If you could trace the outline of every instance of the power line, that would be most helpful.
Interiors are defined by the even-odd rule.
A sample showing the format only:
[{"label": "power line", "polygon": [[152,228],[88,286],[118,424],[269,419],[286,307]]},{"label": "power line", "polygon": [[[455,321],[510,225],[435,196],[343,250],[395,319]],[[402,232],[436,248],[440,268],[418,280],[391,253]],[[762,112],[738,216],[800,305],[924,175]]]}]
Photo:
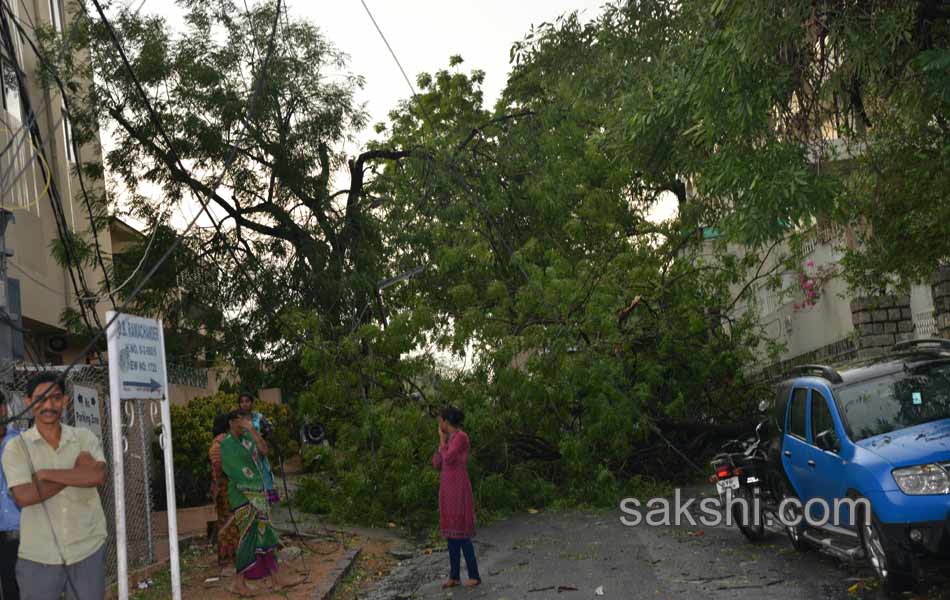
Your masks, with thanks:
[{"label": "power line", "polygon": [[[88,354],[102,338],[115,321],[131,304],[141,292],[146,284],[155,274],[161,266],[181,244],[184,237],[195,225],[202,212],[198,212],[184,230],[165,251],[160,258],[149,270],[130,295],[117,310],[115,314],[104,327],[99,329],[77,356],[62,372],[64,379],[76,366],[82,357]],[[249,99],[248,114],[252,111],[262,91],[267,72],[267,65],[273,50],[277,27],[276,17],[271,33],[267,53],[264,58],[253,96]],[[216,177],[210,189],[214,190],[219,186],[228,169],[237,156],[237,149],[232,147],[220,174]],[[18,419],[32,409],[32,405],[45,399],[44,393],[17,415],[0,420],[0,426]],[[195,198],[206,208],[207,203],[199,194],[194,193]],[[100,13],[101,17],[110,30],[114,31],[104,14]],[[277,0],[277,16],[279,16],[282,0]],[[112,35],[113,45],[119,45],[117,37]],[[135,76],[134,72],[129,65],[130,73]],[[87,12],[86,17],[91,20],[91,16]]]},{"label": "power line", "polygon": [[[181,242],[180,236],[173,243],[166,251],[158,262],[152,268],[141,283],[135,288],[130,296],[105,327],[100,329],[82,352],[67,367],[62,375],[64,379],[79,361],[80,357],[85,356],[105,333],[112,323],[140,292],[145,284],[168,258]],[[274,46],[274,40],[277,28],[277,19],[276,19],[271,33],[267,55],[262,66],[257,88],[249,103],[249,112],[254,105],[262,89],[267,70],[267,65]],[[113,43],[122,55],[127,68],[134,78],[134,73],[126,58],[113,29],[97,0],[93,0],[102,20],[109,29]],[[3,420],[1,424],[5,425],[19,418],[33,407],[36,403],[44,401],[50,389],[47,389],[37,398],[32,401],[18,414]],[[217,188],[226,173],[227,169],[236,157],[236,149],[232,149],[231,156],[225,161],[225,166],[212,188]],[[9,46],[11,40],[8,26],[3,22],[3,33]],[[72,593],[76,595],[75,587],[67,571],[66,578]],[[54,541],[65,565],[65,559],[59,542],[56,538],[54,533]],[[22,73],[17,73],[21,92],[25,92],[23,82]],[[52,522],[45,501],[43,506],[52,531]],[[35,128],[35,112],[31,111],[30,117],[33,124],[31,131]],[[197,214],[195,219],[190,223],[184,234],[191,229],[197,221]],[[279,17],[281,0],[277,0],[277,15]],[[31,460],[30,465],[31,471],[35,472]],[[41,493],[37,484],[37,494]],[[141,87],[136,80],[140,92]],[[24,99],[28,102],[28,96]]]},{"label": "power line", "polygon": [[[96,258],[103,273],[103,284],[114,308],[116,304],[110,280],[109,271],[104,259],[99,239],[97,218],[93,211],[83,172],[79,145],[74,135],[64,136],[64,141],[69,144],[77,162],[77,177],[86,210],[89,216]],[[21,37],[31,48],[43,66],[52,76],[60,92],[63,104],[59,119],[52,125],[51,130],[56,131],[62,123],[72,124],[69,120],[70,102],[65,86],[53,64],[39,50],[22,24],[22,19],[15,15],[7,0],[2,0],[2,7],[18,31]],[[78,29],[80,22],[78,18],[72,21],[67,35],[63,32],[64,43],[60,47],[57,59],[61,63],[73,41],[74,34]],[[19,0],[33,31],[37,30],[37,25],[33,20],[31,13],[24,0]],[[52,104],[53,96],[49,93],[41,111],[46,111]],[[28,122],[24,128],[28,129],[32,127],[38,113],[33,111]],[[132,16],[137,16],[145,5],[145,0],[142,0]],[[93,295],[84,285],[84,297],[89,299]],[[80,295],[79,302],[84,299]],[[96,315],[96,322],[100,325]]]},{"label": "power line", "polygon": [[[40,164],[41,173],[45,176],[51,174],[43,140],[31,101],[31,96],[22,67],[19,63],[17,46],[10,28],[10,22],[16,19],[0,19],[0,31],[5,49],[12,59],[22,109],[26,111],[30,125],[28,129],[36,151],[42,155],[44,160]],[[74,254],[73,242],[66,214],[57,187],[54,181],[50,188],[49,196],[63,251],[66,257],[69,274],[75,290],[81,290],[86,297],[91,295],[81,263]],[[80,300],[78,305],[81,316],[88,327],[92,328],[93,324],[89,319],[89,308]],[[102,326],[95,309],[92,309],[92,320],[98,328]],[[3,6],[12,14],[9,4],[4,0]]]},{"label": "power line", "polygon": [[[366,0],[360,0],[362,5],[392,57],[411,91],[413,96],[417,97],[418,95],[413,84],[408,76],[399,59],[377,22],[365,1]],[[419,103],[421,109],[425,112],[425,108]]]}]

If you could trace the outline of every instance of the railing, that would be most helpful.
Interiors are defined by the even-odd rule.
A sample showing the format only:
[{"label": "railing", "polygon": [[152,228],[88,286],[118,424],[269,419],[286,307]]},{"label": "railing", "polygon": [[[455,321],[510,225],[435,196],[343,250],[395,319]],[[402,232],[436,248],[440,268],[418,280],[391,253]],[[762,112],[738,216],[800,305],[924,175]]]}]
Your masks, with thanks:
[{"label": "railing", "polygon": [[208,369],[191,367],[172,364],[167,364],[169,382],[173,384],[182,385],[203,389],[208,387],[209,377]]},{"label": "railing", "polygon": [[813,226],[805,232],[802,244],[802,255],[807,256],[814,252],[821,246],[825,245],[833,247],[841,243],[845,240],[845,233],[843,228],[835,223],[821,223]]},{"label": "railing", "polygon": [[937,337],[937,325],[934,310],[916,312],[913,317],[915,329],[915,334],[917,338]]}]

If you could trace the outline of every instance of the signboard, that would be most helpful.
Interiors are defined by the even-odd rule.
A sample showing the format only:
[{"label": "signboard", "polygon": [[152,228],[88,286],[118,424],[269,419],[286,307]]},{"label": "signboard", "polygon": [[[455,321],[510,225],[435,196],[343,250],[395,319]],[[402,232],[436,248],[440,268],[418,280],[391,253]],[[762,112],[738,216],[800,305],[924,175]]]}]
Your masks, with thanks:
[{"label": "signboard", "polygon": [[77,385],[73,385],[72,402],[75,422],[75,426],[87,429],[93,432],[100,440],[102,439],[101,416],[97,389]]},{"label": "signboard", "polygon": [[8,416],[21,415],[14,423],[14,426],[22,430],[29,427],[29,422],[32,417],[32,413],[26,410],[27,402],[24,393],[16,391],[9,391],[7,395],[9,401],[8,408]]},{"label": "signboard", "polygon": [[110,417],[113,464],[111,468],[115,498],[115,522],[117,593],[119,600],[129,600],[129,589],[125,501],[124,464],[125,437],[122,428],[122,403],[130,400],[161,399],[163,448],[171,580],[171,600],[181,600],[181,579],[179,555],[170,402],[167,397],[167,383],[163,329],[160,321],[108,311],[107,315],[110,392]]},{"label": "signboard", "polygon": [[[124,314],[119,314],[109,327],[108,336],[109,358],[110,369],[118,366],[119,394],[121,399],[161,399],[165,397],[165,358],[163,354],[161,335],[161,326],[158,321]],[[115,313],[109,312],[109,319]]]}]

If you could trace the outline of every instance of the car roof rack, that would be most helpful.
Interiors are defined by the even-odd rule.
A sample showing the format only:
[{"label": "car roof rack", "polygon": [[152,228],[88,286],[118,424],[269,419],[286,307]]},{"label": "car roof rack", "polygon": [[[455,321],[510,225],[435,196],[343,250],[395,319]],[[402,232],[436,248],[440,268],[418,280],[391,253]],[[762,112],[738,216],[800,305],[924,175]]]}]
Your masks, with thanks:
[{"label": "car roof rack", "polygon": [[826,365],[814,364],[806,364],[804,365],[797,365],[790,370],[791,374],[798,374],[802,375],[813,374],[817,374],[833,383],[842,383],[843,380],[840,374],[832,367]]},{"label": "car roof rack", "polygon": [[938,338],[919,338],[910,340],[903,341],[896,344],[892,347],[892,351],[903,351],[912,349],[916,349],[920,347],[931,347],[935,346],[942,350],[950,350],[950,339]]}]

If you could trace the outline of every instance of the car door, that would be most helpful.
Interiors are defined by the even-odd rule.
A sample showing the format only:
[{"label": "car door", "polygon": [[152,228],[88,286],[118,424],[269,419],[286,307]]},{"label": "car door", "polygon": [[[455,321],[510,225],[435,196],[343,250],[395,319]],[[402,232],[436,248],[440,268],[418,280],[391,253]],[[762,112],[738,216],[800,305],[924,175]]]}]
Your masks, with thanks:
[{"label": "car door", "polygon": [[806,462],[809,460],[808,451],[807,408],[809,388],[801,386],[795,386],[792,391],[791,399],[789,400],[784,431],[782,460],[783,466],[792,486],[800,498],[804,499],[811,488],[810,479],[812,473]]},{"label": "car door", "polygon": [[[817,497],[825,501],[830,510],[834,509],[835,501],[843,496],[845,489],[845,461],[841,458],[840,453],[843,430],[836,415],[836,408],[830,400],[830,394],[825,390],[815,387],[810,390],[808,444],[805,452],[806,466],[809,471],[807,498],[803,497],[803,502]],[[822,448],[818,442],[818,435],[828,431],[833,432],[833,439],[837,441],[837,449]],[[820,519],[824,516],[819,506],[814,506],[811,511],[811,516],[816,519]],[[835,519],[833,515],[829,514],[830,522],[846,522],[847,515],[842,515],[846,520]]]}]

